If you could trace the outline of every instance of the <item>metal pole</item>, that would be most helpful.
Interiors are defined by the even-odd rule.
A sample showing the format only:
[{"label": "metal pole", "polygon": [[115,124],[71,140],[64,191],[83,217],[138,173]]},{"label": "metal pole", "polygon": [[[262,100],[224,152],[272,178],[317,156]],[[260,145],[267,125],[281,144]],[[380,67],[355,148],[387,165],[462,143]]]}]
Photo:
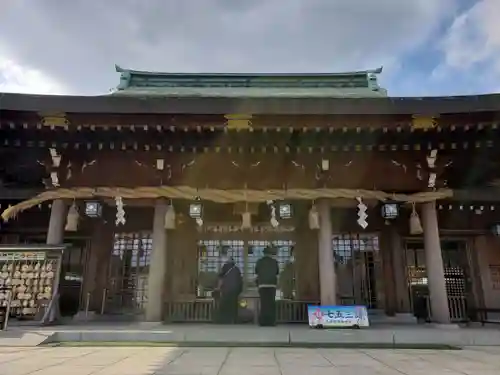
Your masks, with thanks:
[{"label": "metal pole", "polygon": [[88,317],[90,303],[90,300],[91,296],[90,292],[88,292],[86,297],[85,310],[85,318],[87,321]]},{"label": "metal pole", "polygon": [[101,307],[100,314],[103,315],[105,310],[105,304],[107,297],[107,289],[105,288],[104,287],[102,296]]}]

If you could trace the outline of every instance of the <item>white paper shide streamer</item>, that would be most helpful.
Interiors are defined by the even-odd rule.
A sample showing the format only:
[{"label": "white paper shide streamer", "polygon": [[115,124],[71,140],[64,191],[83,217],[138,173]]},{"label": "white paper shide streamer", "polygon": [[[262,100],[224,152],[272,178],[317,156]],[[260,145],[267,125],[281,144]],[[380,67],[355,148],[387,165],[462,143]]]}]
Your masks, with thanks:
[{"label": "white paper shide streamer", "polygon": [[125,214],[124,206],[122,197],[117,196],[119,197],[115,197],[115,202],[117,210],[116,215],[115,225],[117,226],[121,224],[121,225],[125,225],[126,221]]},{"label": "white paper shide streamer", "polygon": [[276,207],[273,201],[271,200],[270,200],[266,202],[270,208],[270,223],[273,228],[275,228],[279,226],[279,222],[276,217]]},{"label": "white paper shide streamer", "polygon": [[364,229],[366,229],[368,225],[367,218],[368,216],[366,212],[367,210],[367,206],[363,203],[362,198],[359,197],[355,199],[358,201],[357,209],[358,207],[358,217],[357,222],[360,227]]},{"label": "white paper shide streamer", "polygon": [[428,187],[431,188],[435,188],[437,175],[434,171],[436,165],[437,157],[438,150],[434,149],[435,150],[432,150],[427,158],[427,162],[428,166],[431,171],[429,174],[428,183]]},{"label": "white paper shide streamer", "polygon": [[196,224],[200,227],[202,227],[204,223],[203,219],[200,217],[199,217],[195,219]]}]

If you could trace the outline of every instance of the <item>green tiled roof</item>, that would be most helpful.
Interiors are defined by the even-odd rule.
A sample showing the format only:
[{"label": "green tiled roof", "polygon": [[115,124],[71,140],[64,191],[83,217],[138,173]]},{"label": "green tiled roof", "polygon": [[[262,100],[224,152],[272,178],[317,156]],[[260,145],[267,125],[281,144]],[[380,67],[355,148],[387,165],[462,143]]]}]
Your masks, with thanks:
[{"label": "green tiled roof", "polygon": [[378,85],[377,76],[383,69],[341,73],[314,73],[301,74],[297,73],[289,74],[253,73],[249,74],[239,73],[166,73],[130,70],[116,66],[116,71],[121,73],[120,83],[113,95],[182,97],[180,96],[221,97],[383,97],[387,96],[387,91]]}]

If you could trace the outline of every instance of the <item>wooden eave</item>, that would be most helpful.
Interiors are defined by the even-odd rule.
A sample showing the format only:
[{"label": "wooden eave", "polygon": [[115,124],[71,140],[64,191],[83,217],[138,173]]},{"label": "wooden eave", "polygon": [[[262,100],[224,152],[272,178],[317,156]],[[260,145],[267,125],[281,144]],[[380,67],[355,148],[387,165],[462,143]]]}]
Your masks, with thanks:
[{"label": "wooden eave", "polygon": [[0,110],[43,112],[85,113],[104,114],[182,114],[221,115],[239,113],[259,115],[413,115],[436,116],[453,113],[486,112],[500,112],[500,94],[494,94],[471,96],[436,97],[421,97],[358,98],[354,99],[342,98],[205,98],[195,97],[173,98],[98,96],[57,96],[2,93],[0,97]]}]

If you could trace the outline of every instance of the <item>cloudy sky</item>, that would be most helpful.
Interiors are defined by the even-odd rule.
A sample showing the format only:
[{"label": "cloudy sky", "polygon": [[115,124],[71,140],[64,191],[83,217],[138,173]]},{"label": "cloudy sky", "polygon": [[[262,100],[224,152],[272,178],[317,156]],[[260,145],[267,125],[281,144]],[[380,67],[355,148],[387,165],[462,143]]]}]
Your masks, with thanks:
[{"label": "cloudy sky", "polygon": [[78,94],[90,95],[106,93],[119,82],[119,76],[114,70],[115,63],[128,68],[175,72],[331,72],[368,69],[385,66],[380,82],[393,95],[407,96],[469,94],[500,91],[500,0],[1,0],[0,23],[0,91],[35,93]]}]

